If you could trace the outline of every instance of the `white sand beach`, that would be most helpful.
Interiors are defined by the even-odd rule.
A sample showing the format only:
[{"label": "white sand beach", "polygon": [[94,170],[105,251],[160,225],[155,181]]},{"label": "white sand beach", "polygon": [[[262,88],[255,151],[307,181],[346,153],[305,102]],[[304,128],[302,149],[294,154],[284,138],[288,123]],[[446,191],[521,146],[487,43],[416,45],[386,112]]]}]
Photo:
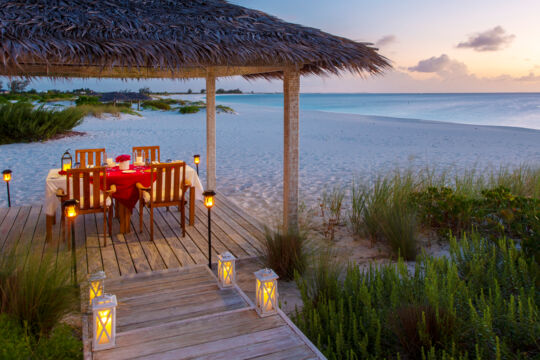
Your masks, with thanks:
[{"label": "white sand beach", "polygon": [[[325,186],[340,183],[346,186],[354,177],[369,178],[380,172],[398,167],[429,167],[437,169],[481,169],[503,166],[514,167],[523,164],[540,165],[540,131],[518,128],[465,125],[416,120],[304,111],[300,121],[300,185],[302,201],[313,204]],[[110,154],[117,155],[130,152],[134,145],[161,145],[162,159],[184,159],[191,163],[193,154],[200,153],[202,157],[201,178],[205,184],[205,113],[183,115],[173,112],[141,111],[142,117],[124,115],[119,118],[86,118],[83,124],[73,130],[87,133],[83,136],[70,137],[39,143],[0,145],[0,168],[11,168],[14,173],[11,185],[13,205],[41,204],[44,198],[45,179],[49,168],[60,167],[60,156],[67,149],[105,147]],[[282,200],[282,166],[283,130],[282,109],[247,105],[231,104],[238,114],[217,114],[217,175],[218,189],[264,222],[277,215]],[[3,193],[0,197],[0,206],[8,206]]]}]

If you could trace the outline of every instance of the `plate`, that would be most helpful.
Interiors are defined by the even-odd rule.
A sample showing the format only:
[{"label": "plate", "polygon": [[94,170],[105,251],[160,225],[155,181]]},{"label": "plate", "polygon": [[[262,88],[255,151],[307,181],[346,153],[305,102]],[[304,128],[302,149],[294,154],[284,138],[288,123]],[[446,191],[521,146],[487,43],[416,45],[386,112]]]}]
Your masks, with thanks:
[{"label": "plate", "polygon": [[136,173],[136,171],[134,170],[123,170],[122,173],[128,174],[132,173]]}]

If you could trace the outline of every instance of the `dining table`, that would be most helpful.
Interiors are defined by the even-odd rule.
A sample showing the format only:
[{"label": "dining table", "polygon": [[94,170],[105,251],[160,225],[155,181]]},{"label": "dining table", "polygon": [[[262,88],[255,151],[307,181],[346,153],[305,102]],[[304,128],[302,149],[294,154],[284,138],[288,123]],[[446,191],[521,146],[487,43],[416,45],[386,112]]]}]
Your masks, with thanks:
[{"label": "dining table", "polygon": [[[120,223],[119,233],[129,233],[131,228],[130,223],[133,209],[139,200],[139,192],[136,186],[137,183],[141,183],[144,187],[149,187],[154,180],[150,172],[150,166],[145,165],[141,166],[130,165],[129,170],[122,170],[117,166],[106,167],[107,177],[107,188],[115,184],[116,190],[112,196],[116,203],[116,215]],[[61,205],[60,200],[57,195],[58,189],[62,189],[67,194],[66,184],[67,186],[66,174],[60,169],[51,169],[46,177],[45,200],[44,206],[46,215],[47,240],[51,240],[52,227],[56,222],[56,216],[57,210]],[[195,217],[195,200],[202,200],[204,190],[197,172],[191,167],[186,164],[186,181],[190,189],[189,224],[193,226]]]}]

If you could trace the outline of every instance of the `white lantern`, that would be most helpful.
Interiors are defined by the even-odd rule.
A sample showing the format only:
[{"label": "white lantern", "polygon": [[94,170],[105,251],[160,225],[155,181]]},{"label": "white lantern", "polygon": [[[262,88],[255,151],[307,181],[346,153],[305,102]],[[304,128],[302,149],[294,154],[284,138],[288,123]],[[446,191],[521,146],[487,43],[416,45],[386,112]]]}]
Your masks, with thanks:
[{"label": "white lantern", "polygon": [[235,262],[236,258],[229,252],[225,252],[222,254],[218,255],[218,283],[220,288],[225,288],[233,286],[235,282]]},{"label": "white lantern", "polygon": [[89,305],[92,305],[92,301],[95,297],[102,296],[104,293],[104,281],[106,277],[106,273],[102,271],[98,271],[90,276],[89,279]]},{"label": "white lantern", "polygon": [[116,309],[117,303],[116,296],[104,294],[104,295],[94,298],[92,303],[93,317],[93,350],[99,350],[111,348],[115,346],[116,334]]},{"label": "white lantern", "polygon": [[258,314],[262,317],[274,314],[277,312],[278,304],[278,292],[277,283],[278,275],[271,269],[263,269],[254,273],[256,278],[256,307]]}]

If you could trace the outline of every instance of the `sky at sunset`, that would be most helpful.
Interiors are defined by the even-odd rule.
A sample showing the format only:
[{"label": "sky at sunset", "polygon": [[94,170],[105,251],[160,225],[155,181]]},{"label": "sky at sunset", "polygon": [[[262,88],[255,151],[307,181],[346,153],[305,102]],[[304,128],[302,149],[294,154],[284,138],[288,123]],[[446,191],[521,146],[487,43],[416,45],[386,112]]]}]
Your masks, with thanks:
[{"label": "sky at sunset", "polygon": [[[318,78],[314,77],[302,78],[302,92],[519,92],[540,91],[540,1],[526,0],[509,1],[491,0],[476,0],[472,1],[394,0],[369,1],[365,0],[233,0],[232,3],[261,10],[288,21],[317,28],[330,33],[359,41],[372,42],[380,49],[380,53],[390,59],[394,68],[383,76],[363,80],[357,76],[345,74],[341,77]],[[147,85],[153,90],[180,91],[191,87],[195,92],[204,87],[204,80],[184,81],[159,80],[123,82],[119,80],[79,80],[51,82],[47,80],[33,82],[31,86],[41,90],[49,88],[70,89],[78,87],[88,87],[99,90],[110,90],[137,89]],[[240,88],[245,91],[281,91],[281,82],[256,81],[248,82],[240,78],[219,80],[218,87],[229,88]]]}]

